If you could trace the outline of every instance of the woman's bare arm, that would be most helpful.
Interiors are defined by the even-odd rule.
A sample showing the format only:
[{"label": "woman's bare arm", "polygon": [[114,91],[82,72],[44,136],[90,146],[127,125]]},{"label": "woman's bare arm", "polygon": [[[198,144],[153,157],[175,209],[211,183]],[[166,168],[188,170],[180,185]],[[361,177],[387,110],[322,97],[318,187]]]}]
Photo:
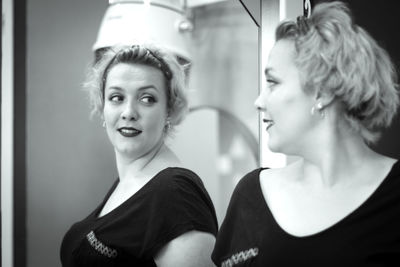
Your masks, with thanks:
[{"label": "woman's bare arm", "polygon": [[198,231],[190,231],[179,236],[168,243],[159,251],[155,258],[155,261],[158,267],[215,267],[211,259],[211,255],[215,242],[215,238],[212,234]]}]

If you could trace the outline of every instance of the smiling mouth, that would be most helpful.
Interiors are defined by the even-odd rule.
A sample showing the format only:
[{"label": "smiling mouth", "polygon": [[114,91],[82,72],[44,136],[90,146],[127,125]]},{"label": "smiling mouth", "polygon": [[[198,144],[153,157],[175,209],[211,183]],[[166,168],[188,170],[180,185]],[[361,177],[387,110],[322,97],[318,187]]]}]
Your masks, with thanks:
[{"label": "smiling mouth", "polygon": [[127,137],[134,137],[142,133],[142,131],[136,129],[131,127],[122,127],[118,129],[119,132],[122,136]]},{"label": "smiling mouth", "polygon": [[273,120],[263,119],[263,122],[267,125],[266,129],[268,132],[268,129],[274,125],[274,121]]}]

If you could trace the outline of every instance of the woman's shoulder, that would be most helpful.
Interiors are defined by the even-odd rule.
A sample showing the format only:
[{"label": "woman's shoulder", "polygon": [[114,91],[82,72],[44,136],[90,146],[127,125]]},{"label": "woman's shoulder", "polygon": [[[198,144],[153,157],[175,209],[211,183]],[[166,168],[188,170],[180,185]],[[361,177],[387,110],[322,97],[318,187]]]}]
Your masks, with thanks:
[{"label": "woman's shoulder", "polygon": [[383,180],[380,186],[380,188],[386,188],[390,191],[394,193],[396,195],[398,195],[398,191],[400,188],[400,161],[396,159],[393,159],[392,162],[389,162],[389,171],[386,176]]},{"label": "woman's shoulder", "polygon": [[239,181],[235,187],[231,196],[231,202],[230,200],[231,205],[235,205],[236,202],[242,203],[244,200],[247,204],[247,201],[253,202],[255,200],[254,196],[257,195],[257,192],[260,192],[260,182],[259,178],[261,173],[262,172],[268,169],[266,168],[260,167],[249,172],[242,177]]},{"label": "woman's shoulder", "polygon": [[281,179],[281,177],[285,177],[289,176],[289,173],[295,172],[293,166],[290,165],[283,168],[274,168],[262,167],[255,169],[251,171],[245,175],[243,177],[238,183],[233,193],[235,195],[246,195],[251,194],[260,188],[260,184],[263,180],[267,179],[272,181]]},{"label": "woman's shoulder", "polygon": [[180,167],[169,167],[160,171],[156,176],[159,176],[161,181],[170,184],[186,182],[193,182],[197,184],[201,184],[202,185],[203,183],[201,179],[198,174],[191,170],[186,168]]},{"label": "woman's shoulder", "polygon": [[248,191],[257,186],[260,174],[265,171],[269,169],[267,168],[260,167],[249,172],[242,177],[244,178],[241,178],[235,188],[234,194],[235,193],[239,193],[244,191]]},{"label": "woman's shoulder", "polygon": [[400,177],[400,160],[398,159],[391,158],[389,161],[389,165],[391,166],[390,169],[389,175],[397,177]]},{"label": "woman's shoulder", "polygon": [[202,194],[207,194],[207,191],[205,187],[201,178],[193,171],[189,169],[181,167],[167,167],[154,176],[154,188],[160,195],[168,196],[172,194],[179,195],[186,194],[189,192],[194,192]]},{"label": "woman's shoulder", "polygon": [[166,168],[161,171],[162,173],[176,176],[189,177],[194,177],[199,178],[199,176],[193,171],[187,168],[181,167],[170,167]]},{"label": "woman's shoulder", "polygon": [[[159,172],[155,178],[157,179],[157,185],[151,195],[160,206],[163,214],[174,214],[175,217],[180,218],[180,224],[184,223],[184,220],[191,225],[196,227],[192,229],[198,229],[215,234],[218,228],[218,226],[214,207],[211,199],[200,177],[192,170],[180,167],[168,167]],[[170,222],[176,220],[176,218],[170,218]]]}]

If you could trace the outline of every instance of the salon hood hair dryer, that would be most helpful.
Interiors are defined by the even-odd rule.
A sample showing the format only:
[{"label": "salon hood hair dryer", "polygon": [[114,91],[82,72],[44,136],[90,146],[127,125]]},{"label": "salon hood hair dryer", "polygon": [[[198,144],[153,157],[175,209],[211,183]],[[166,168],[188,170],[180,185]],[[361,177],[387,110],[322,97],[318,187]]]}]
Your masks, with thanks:
[{"label": "salon hood hair dryer", "polygon": [[130,45],[146,43],[150,42],[159,44],[175,53],[180,64],[187,64],[191,62],[190,43],[191,38],[190,34],[193,28],[192,24],[187,18],[187,9],[186,0],[109,0],[109,5],[103,18],[93,50],[97,61],[108,48],[114,45]]}]

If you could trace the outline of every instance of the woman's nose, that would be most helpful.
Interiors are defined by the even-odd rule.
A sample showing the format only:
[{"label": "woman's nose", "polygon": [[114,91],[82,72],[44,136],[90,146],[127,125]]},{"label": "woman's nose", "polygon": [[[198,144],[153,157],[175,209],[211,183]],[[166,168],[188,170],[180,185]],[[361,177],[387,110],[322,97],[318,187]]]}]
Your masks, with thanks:
[{"label": "woman's nose", "polygon": [[124,120],[129,120],[127,121],[133,120],[137,120],[139,115],[134,104],[129,102],[128,101],[125,105],[123,110],[121,114],[121,118]]},{"label": "woman's nose", "polygon": [[262,96],[263,94],[261,93],[257,98],[254,103],[254,104],[258,111],[265,111],[266,109],[265,104],[263,100],[263,96]]}]

